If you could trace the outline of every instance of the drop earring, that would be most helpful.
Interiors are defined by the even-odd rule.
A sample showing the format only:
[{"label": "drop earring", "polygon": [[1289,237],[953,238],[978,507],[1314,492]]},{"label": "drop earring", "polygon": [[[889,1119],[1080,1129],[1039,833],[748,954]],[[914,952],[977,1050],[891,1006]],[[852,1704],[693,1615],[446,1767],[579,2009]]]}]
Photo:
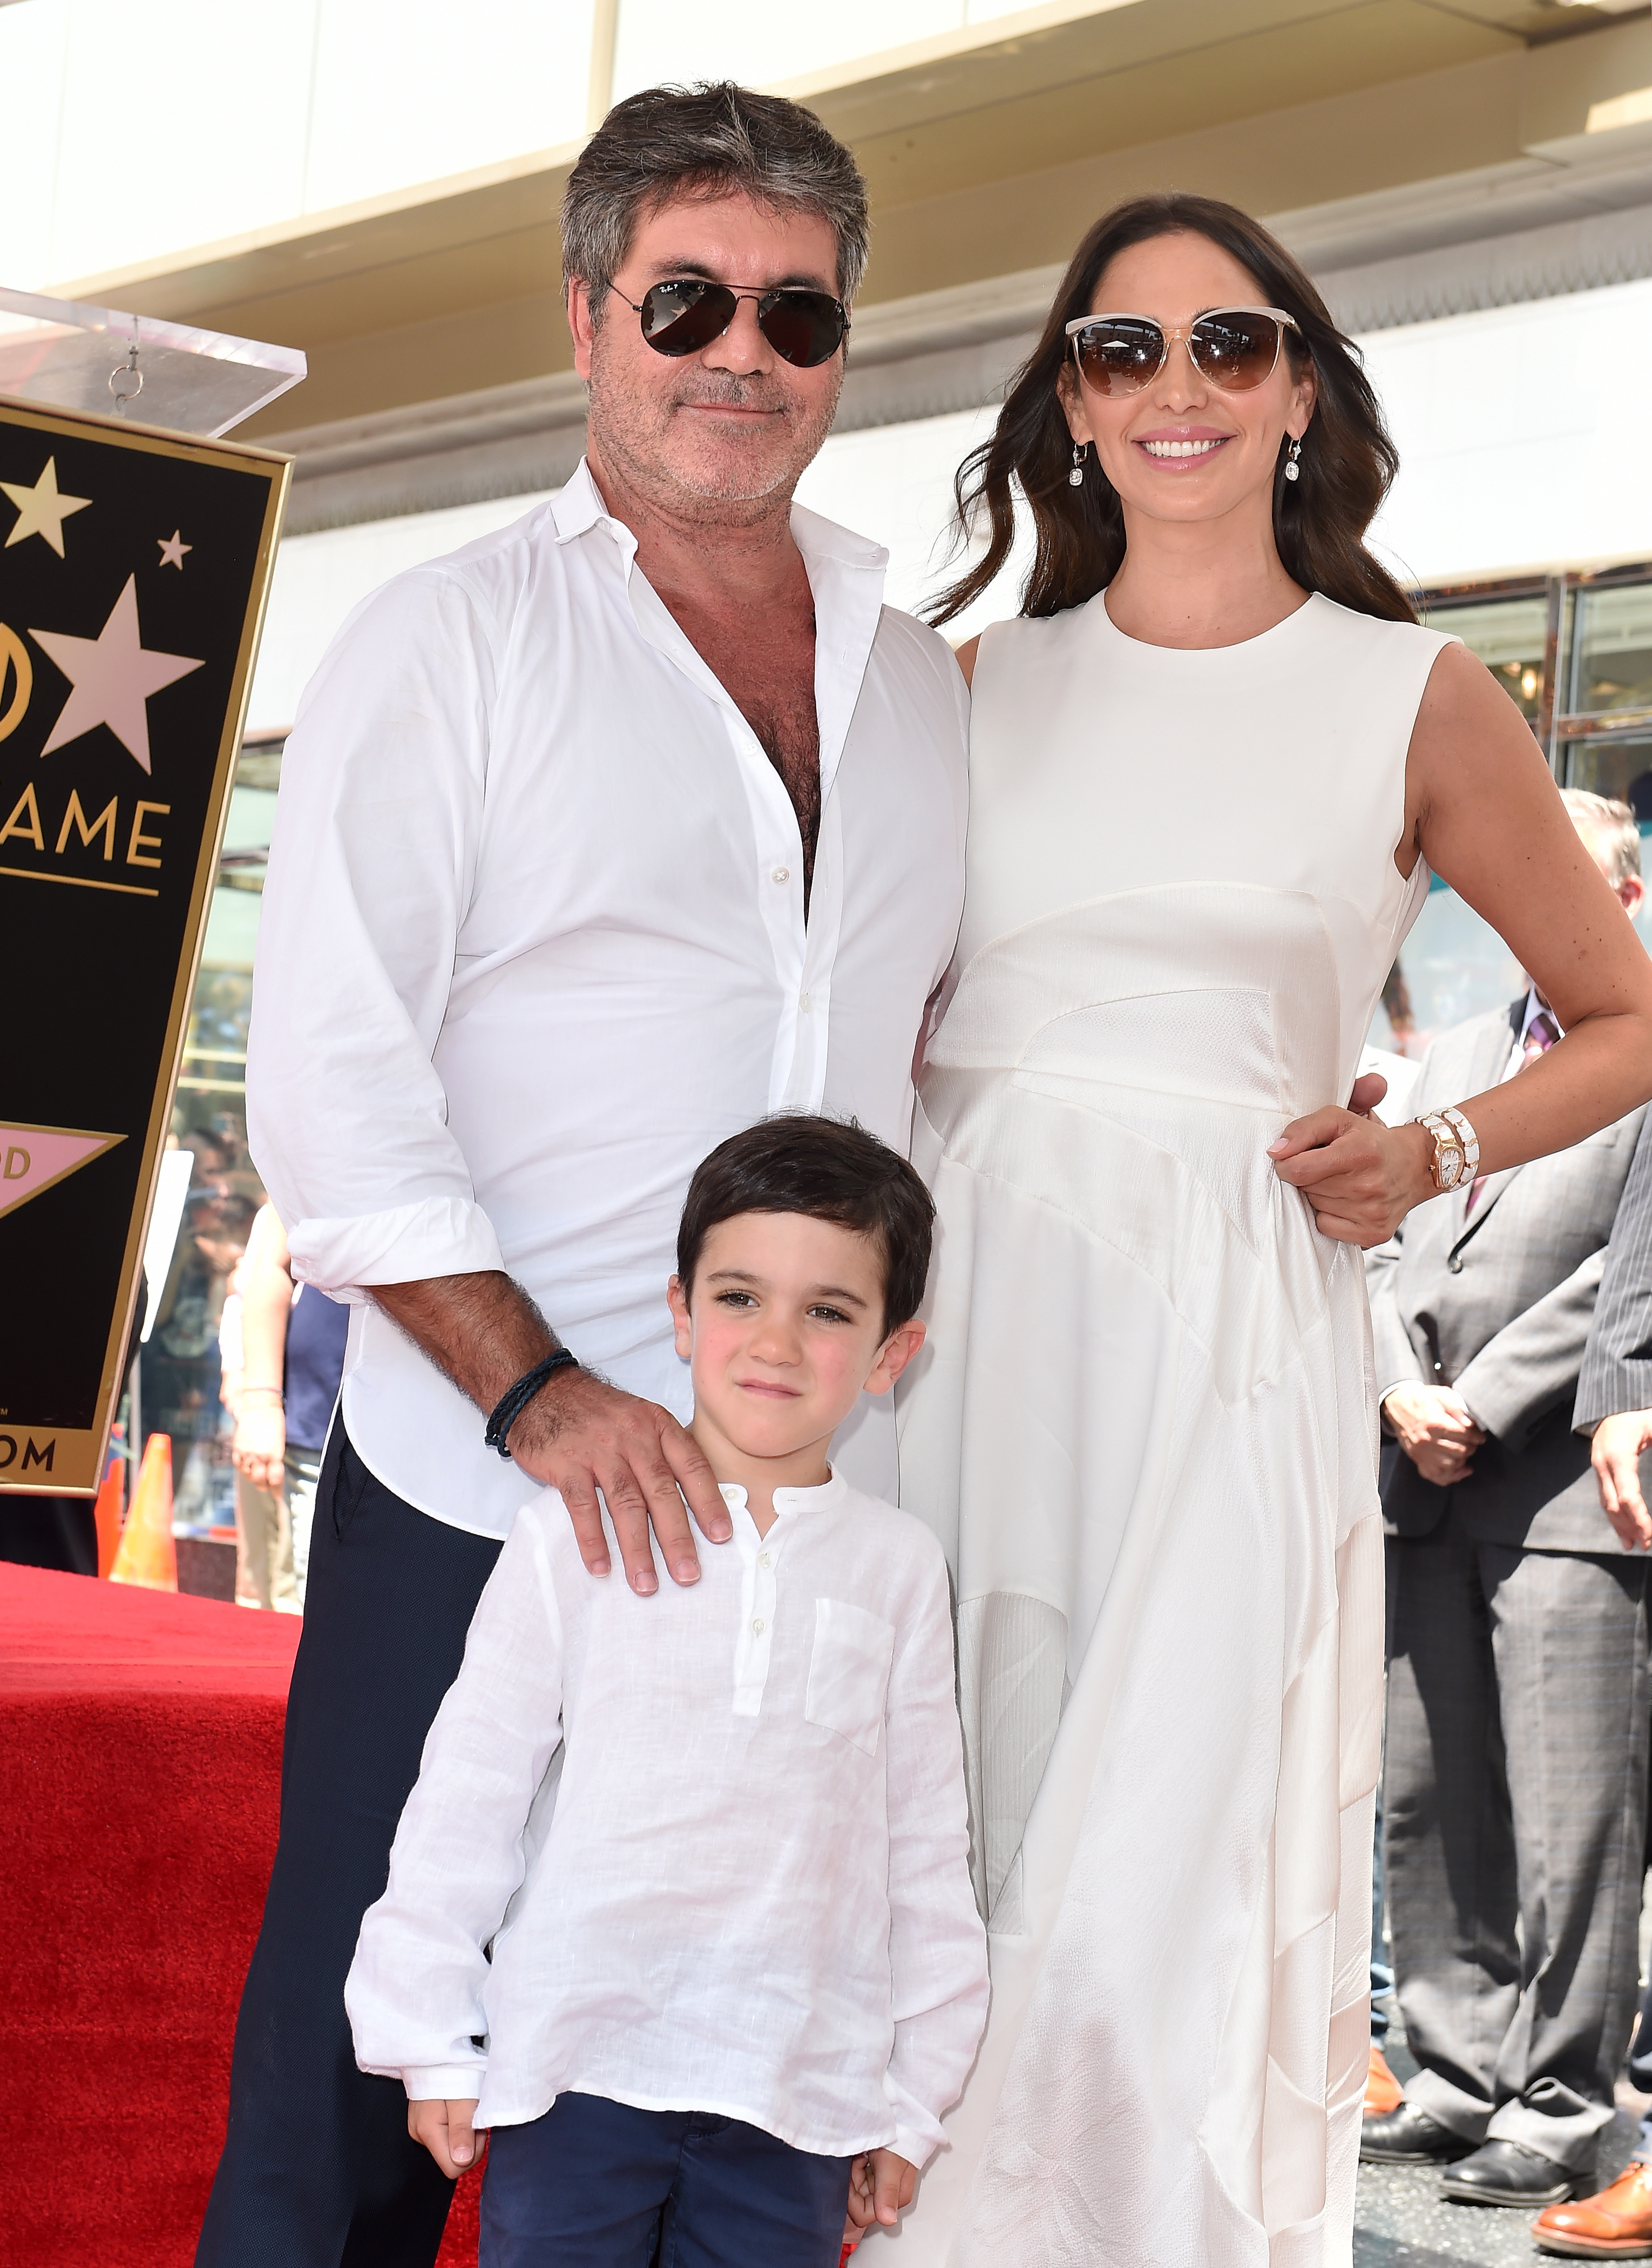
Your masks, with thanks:
[{"label": "drop earring", "polygon": [[1068,476],[1069,486],[1075,489],[1082,487],[1084,480],[1083,458],[1084,454],[1084,446],[1075,443],[1073,448],[1073,464]]},{"label": "drop earring", "polygon": [[1289,444],[1287,461],[1284,468],[1284,477],[1288,482],[1296,482],[1300,478],[1299,463],[1303,447],[1299,439],[1294,438]]}]

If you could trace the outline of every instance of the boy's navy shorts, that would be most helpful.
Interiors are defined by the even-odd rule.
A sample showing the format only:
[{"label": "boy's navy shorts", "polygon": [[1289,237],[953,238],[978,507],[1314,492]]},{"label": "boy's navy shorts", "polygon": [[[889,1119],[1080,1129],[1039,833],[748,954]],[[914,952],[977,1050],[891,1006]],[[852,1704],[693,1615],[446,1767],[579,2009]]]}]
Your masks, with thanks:
[{"label": "boy's navy shorts", "polygon": [[481,2205],[480,2268],[838,2268],[853,2158],[811,2154],[740,2120],[706,2113],[642,2110],[591,2095],[565,2093],[539,2120],[490,2133]]}]

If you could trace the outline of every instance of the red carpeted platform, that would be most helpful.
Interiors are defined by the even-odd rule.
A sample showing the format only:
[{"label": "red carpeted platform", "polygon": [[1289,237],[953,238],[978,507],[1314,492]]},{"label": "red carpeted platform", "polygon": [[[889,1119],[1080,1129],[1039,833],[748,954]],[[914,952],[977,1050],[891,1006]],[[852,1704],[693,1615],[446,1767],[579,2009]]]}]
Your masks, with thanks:
[{"label": "red carpeted platform", "polygon": [[[257,1930],[276,1837],[282,1728],[299,1620],[0,1563],[0,1902],[4,1946],[0,2005],[15,2165],[0,2198],[0,2259],[14,2268],[187,2268],[224,2129],[234,2013]],[[444,2268],[475,2262],[475,2181],[462,2184],[441,2257]]]}]

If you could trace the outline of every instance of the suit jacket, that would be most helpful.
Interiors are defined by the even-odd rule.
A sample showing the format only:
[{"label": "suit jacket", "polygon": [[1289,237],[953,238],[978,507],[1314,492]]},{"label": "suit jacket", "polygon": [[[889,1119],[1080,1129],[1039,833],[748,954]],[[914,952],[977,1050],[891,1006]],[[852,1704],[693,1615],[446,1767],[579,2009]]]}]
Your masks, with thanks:
[{"label": "suit jacket", "polygon": [[[1612,1233],[1646,1112],[1640,1109],[1568,1151],[1493,1175],[1471,1212],[1464,1188],[1415,1208],[1393,1240],[1368,1256],[1378,1392],[1406,1381],[1454,1385],[1488,1437],[1467,1480],[1443,1489],[1424,1481],[1409,1457],[1398,1457],[1383,1494],[1385,1524],[1394,1535],[1425,1535],[1452,1508],[1477,1539],[1538,1550],[1619,1553],[1622,1548],[1600,1507],[1586,1439],[1574,1431],[1574,1403]],[[1495,1011],[1442,1035],[1425,1056],[1412,1102],[1419,1116],[1499,1084],[1525,1012],[1524,997],[1506,1011]]]},{"label": "suit jacket", "polygon": [[1589,1433],[1604,1417],[1652,1408],[1652,1112],[1648,1112],[1618,1211],[1582,1366],[1574,1412],[1574,1428]]}]

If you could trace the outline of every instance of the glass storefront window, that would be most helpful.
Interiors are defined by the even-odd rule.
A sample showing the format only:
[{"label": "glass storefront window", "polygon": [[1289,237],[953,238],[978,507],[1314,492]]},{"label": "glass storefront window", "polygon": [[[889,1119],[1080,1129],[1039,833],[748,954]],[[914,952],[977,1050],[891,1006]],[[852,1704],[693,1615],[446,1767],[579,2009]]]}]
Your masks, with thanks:
[{"label": "glass storefront window", "polygon": [[166,1279],[151,1286],[150,1338],[142,1349],[139,1379],[143,1432],[165,1432],[173,1440],[175,1524],[187,1533],[231,1528],[234,1521],[234,1478],[229,1454],[232,1424],[222,1403],[218,1336],[226,1293],[264,1192],[246,1149],[245,1072],[254,945],[280,769],[280,742],[247,743],[239,758],[173,1111],[170,1145],[194,1152],[189,1186]]},{"label": "glass storefront window", "polygon": [[[1567,740],[1560,746],[1560,774],[1563,785],[1582,789],[1631,805],[1641,824],[1643,840],[1652,821],[1652,739],[1612,737]],[[1648,872],[1652,876],[1652,860],[1648,860]]]},{"label": "glass storefront window", "polygon": [[1577,600],[1578,622],[1569,668],[1563,681],[1563,708],[1567,712],[1592,716],[1652,708],[1652,583],[1640,582],[1615,587],[1582,589]]},{"label": "glass storefront window", "polygon": [[[1560,783],[1630,804],[1641,823],[1643,845],[1652,830],[1652,567],[1651,563],[1592,577],[1535,578],[1501,590],[1435,593],[1424,608],[1429,627],[1453,630],[1492,670],[1537,733],[1552,733],[1552,762]],[[1438,1032],[1513,1000],[1527,979],[1500,937],[1451,890],[1436,880],[1391,976],[1369,1032],[1370,1045],[1416,1059]],[[1553,689],[1546,683],[1546,645],[1552,600],[1558,600],[1559,636]],[[1652,913],[1640,924],[1643,938],[1652,947]],[[1622,720],[1601,730],[1600,719]],[[1642,854],[1652,874],[1652,850]]]},{"label": "glass storefront window", "polygon": [[1547,618],[1547,593],[1538,593],[1433,608],[1427,616],[1430,627],[1452,631],[1490,668],[1530,722],[1537,722],[1542,689]]}]

